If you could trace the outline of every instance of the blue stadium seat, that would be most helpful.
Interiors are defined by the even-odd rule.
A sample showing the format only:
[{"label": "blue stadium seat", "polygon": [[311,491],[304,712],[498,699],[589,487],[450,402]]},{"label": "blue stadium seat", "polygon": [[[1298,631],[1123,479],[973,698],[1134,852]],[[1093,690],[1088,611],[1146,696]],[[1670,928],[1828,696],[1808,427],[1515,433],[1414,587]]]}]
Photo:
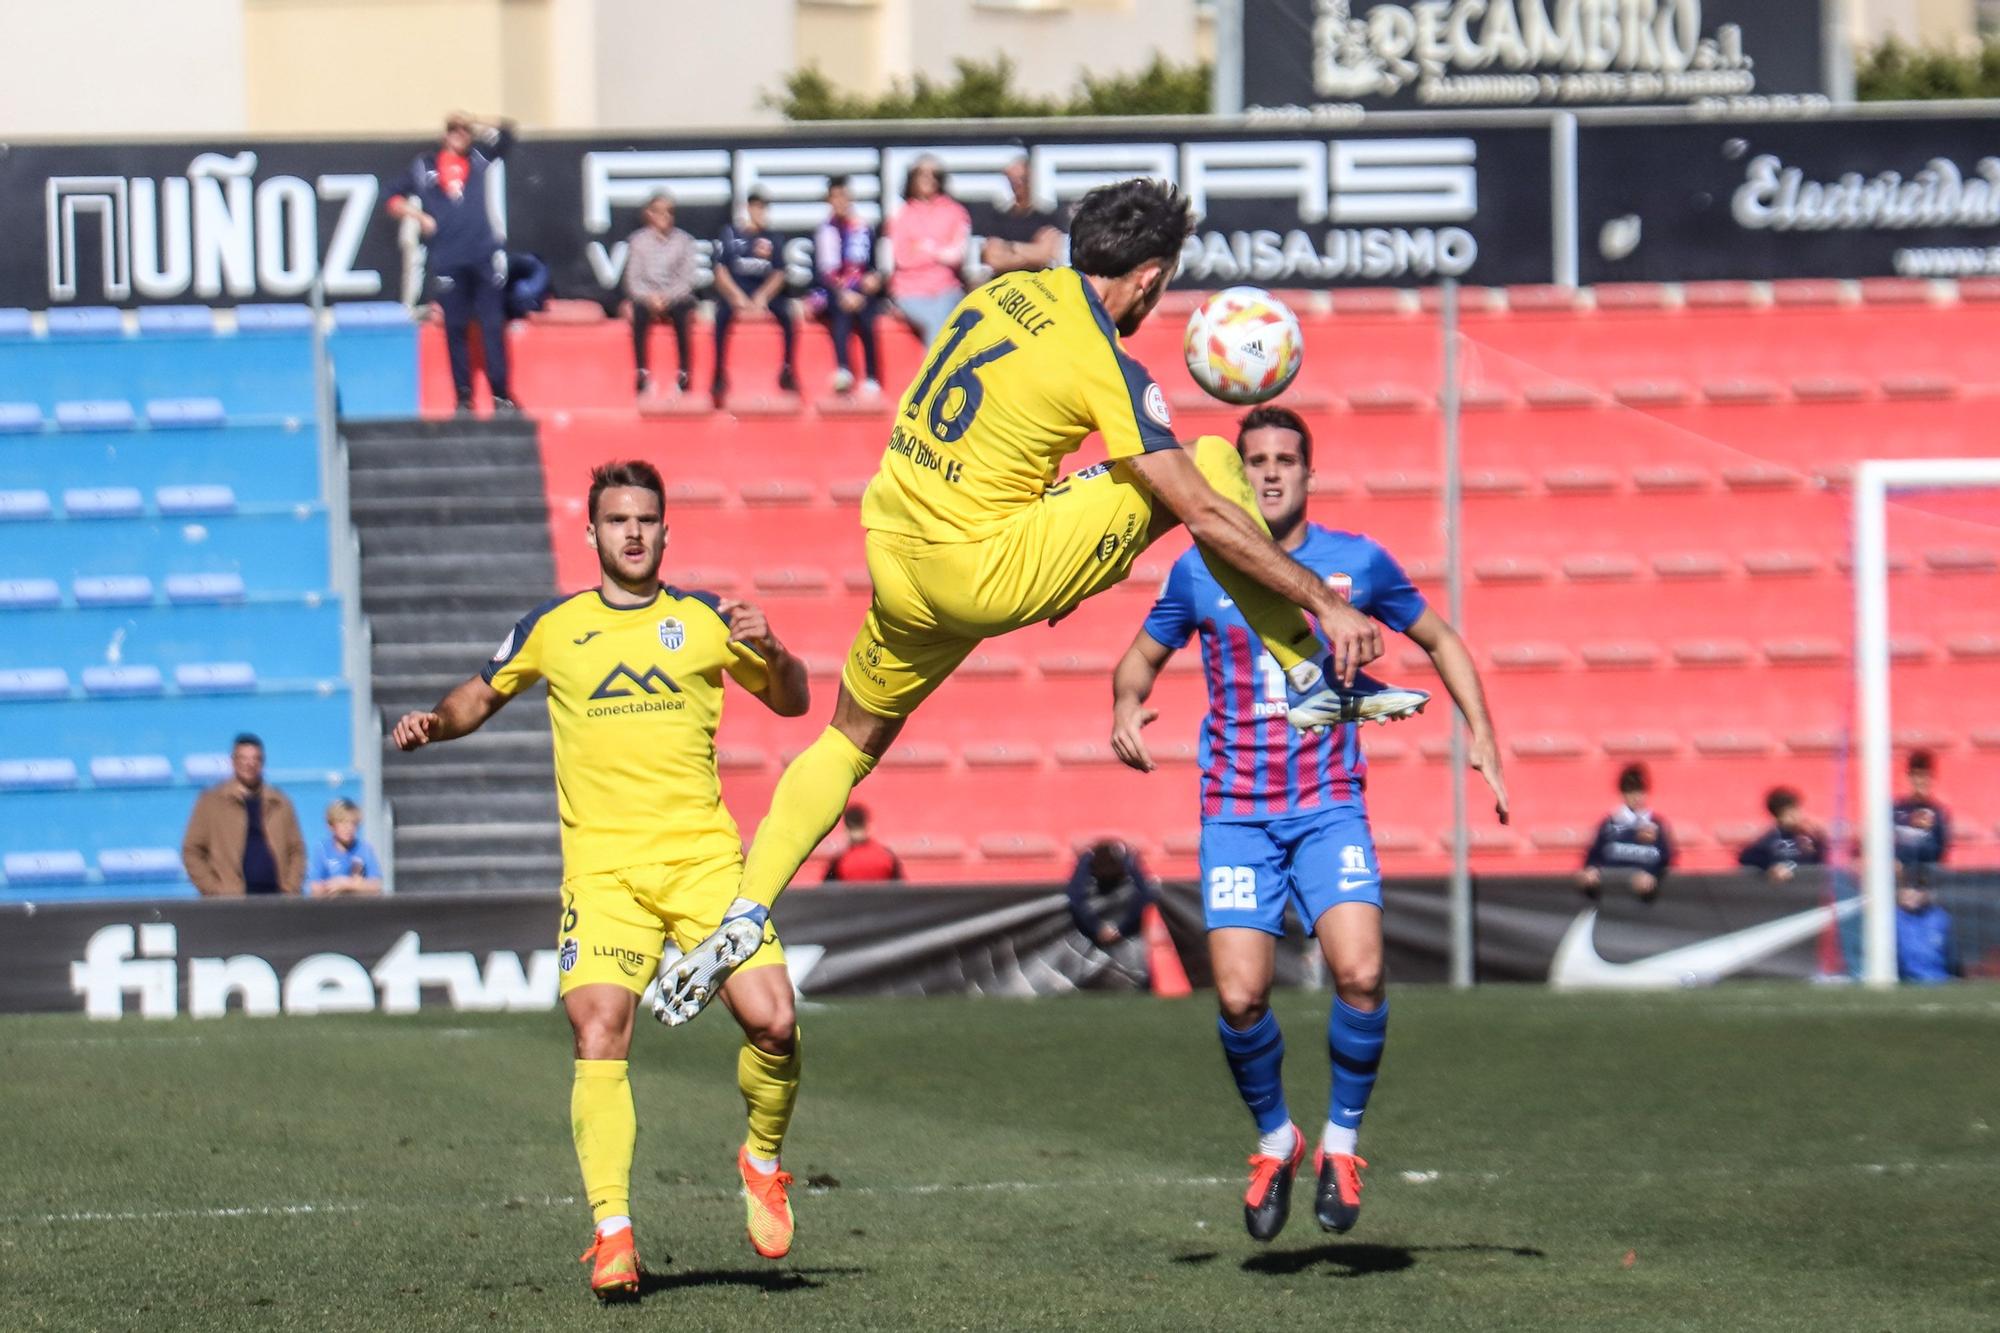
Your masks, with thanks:
[{"label": "blue stadium seat", "polygon": [[222,752],[190,753],[183,758],[182,773],[189,782],[204,787],[229,778],[233,775],[233,764],[230,754]]},{"label": "blue stadium seat", "polygon": [[[220,399],[232,419],[251,417],[313,419],[316,403],[310,336],[306,329],[243,336],[126,338],[121,335],[26,340],[11,343],[0,363],[0,400],[33,401],[47,411],[60,401],[122,397],[138,402],[154,398],[210,396]],[[412,382],[416,372],[413,332],[404,337]],[[413,416],[417,407],[413,396],[404,411]]]},{"label": "blue stadium seat", "polygon": [[185,694],[215,694],[248,692],[256,689],[257,681],[254,667],[248,662],[211,662],[180,665],[174,669],[175,684]]},{"label": "blue stadium seat", "polygon": [[399,328],[410,326],[412,322],[409,310],[399,302],[391,301],[340,302],[333,307],[335,329],[391,327]]},{"label": "blue stadium seat", "polygon": [[166,671],[183,664],[235,661],[251,662],[262,679],[288,680],[317,679],[339,674],[342,657],[341,605],[337,600],[297,598],[218,604],[155,604],[139,607],[85,608],[40,603],[8,610],[0,599],[0,668],[59,667],[74,673],[105,660],[108,646],[118,643],[124,661],[153,663]]},{"label": "blue stadium seat", "polygon": [[85,667],[81,673],[81,682],[86,694],[99,697],[139,697],[160,695],[164,689],[164,677],[159,668],[150,664],[100,665]]},{"label": "blue stadium seat", "polygon": [[[12,702],[68,699],[71,690],[70,678],[65,670],[49,667],[0,668],[0,700]],[[10,724],[16,719],[10,712],[6,717]]]},{"label": "blue stadium seat", "polygon": [[310,329],[313,317],[310,308],[304,304],[282,303],[272,303],[237,307],[235,313],[239,333],[293,332]]},{"label": "blue stadium seat", "polygon": [[226,414],[222,400],[212,396],[157,398],[148,400],[146,407],[146,419],[154,429],[184,429],[198,427],[222,426],[226,421]]},{"label": "blue stadium seat", "polygon": [[44,417],[40,405],[32,402],[0,402],[0,434],[38,433],[44,428]]},{"label": "blue stadium seat", "polygon": [[14,339],[33,337],[32,315],[26,308],[0,308],[0,339]]},{"label": "blue stadium seat", "polygon": [[47,333],[52,337],[84,337],[122,336],[124,330],[122,313],[116,308],[104,306],[54,307],[46,312]]},{"label": "blue stadium seat", "polygon": [[[265,741],[273,768],[343,771],[352,765],[350,698],[346,684],[331,680],[298,686],[263,686],[255,694],[196,695],[114,698],[80,696],[69,692],[67,673],[53,671],[63,690],[49,702],[18,704],[5,683],[18,673],[0,670],[0,734],[6,735],[6,751],[23,756],[87,758],[99,754],[163,753],[172,756],[227,750],[231,738],[242,732],[256,733]],[[28,698],[51,699],[46,692]]]},{"label": "blue stadium seat", "polygon": [[240,574],[232,572],[199,574],[169,575],[165,581],[165,592],[169,601],[175,604],[208,604],[242,602],[246,595],[245,581]]},{"label": "blue stadium seat", "polygon": [[88,869],[82,853],[71,849],[9,852],[0,861],[0,873],[4,873],[8,886],[13,887],[80,883],[88,878]]},{"label": "blue stadium seat", "polygon": [[54,608],[61,604],[60,586],[55,580],[44,578],[0,580],[0,609],[19,610]]},{"label": "blue stadium seat", "polygon": [[142,335],[180,334],[212,335],[215,330],[214,313],[208,306],[196,304],[140,307],[136,321]]},{"label": "blue stadium seat", "polygon": [[0,790],[10,791],[70,789],[77,785],[78,769],[75,761],[65,758],[13,759],[0,760]]},{"label": "blue stadium seat", "polygon": [[109,576],[85,576],[75,579],[72,584],[72,593],[78,606],[87,608],[144,606],[151,604],[154,599],[153,581],[142,575],[113,575]]},{"label": "blue stadium seat", "polygon": [[0,521],[44,519],[50,517],[53,511],[49,493],[37,488],[0,489]]},{"label": "blue stadium seat", "polygon": [[0,487],[32,487],[53,490],[118,483],[149,489],[165,486],[226,483],[234,489],[239,505],[310,502],[319,500],[319,464],[315,435],[301,424],[287,425],[238,425],[216,428],[62,437],[46,435],[8,440],[0,451]]},{"label": "blue stadium seat", "polygon": [[28,522],[0,524],[0,578],[52,577],[62,579],[96,575],[143,575],[159,583],[172,574],[229,574],[241,576],[252,594],[324,591],[330,584],[328,522],[324,512],[306,510],[216,516],[195,522],[173,519],[93,519],[90,525]]},{"label": "blue stadium seat", "polygon": [[99,852],[97,858],[98,869],[108,883],[123,883],[183,878],[184,869],[178,850],[173,847],[109,848]]},{"label": "blue stadium seat", "polygon": [[101,756],[92,758],[89,763],[89,771],[93,784],[99,787],[143,787],[172,785],[175,781],[174,768],[165,755],[133,755],[129,756]]},{"label": "blue stadium seat", "polygon": [[172,517],[192,517],[226,515],[236,512],[238,506],[234,487],[224,483],[160,486],[154,492],[155,503],[161,515]]},{"label": "blue stadium seat", "polygon": [[131,430],[137,421],[130,403],[123,400],[96,399],[57,402],[54,406],[54,414],[58,428],[65,431],[108,431]]},{"label": "blue stadium seat", "polygon": [[144,514],[144,496],[138,488],[127,486],[104,486],[100,487],[66,489],[63,495],[63,505],[66,516],[82,519],[134,518]]}]

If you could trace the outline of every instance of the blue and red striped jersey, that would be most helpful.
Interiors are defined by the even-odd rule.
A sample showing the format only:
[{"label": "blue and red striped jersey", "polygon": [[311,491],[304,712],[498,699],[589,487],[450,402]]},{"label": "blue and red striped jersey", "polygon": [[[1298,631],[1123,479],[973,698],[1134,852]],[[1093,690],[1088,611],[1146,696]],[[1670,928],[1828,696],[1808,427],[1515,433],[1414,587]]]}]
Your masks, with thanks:
[{"label": "blue and red striped jersey", "polygon": [[[1287,703],[1284,676],[1197,552],[1191,548],[1175,562],[1142,629],[1165,648],[1178,649],[1199,632],[1209,701],[1199,744],[1202,819],[1247,822],[1268,820],[1317,808],[1363,804],[1366,765],[1355,726],[1334,727],[1314,738],[1290,726],[1285,719]],[[1371,538],[1308,524],[1305,540],[1292,554],[1350,600],[1353,606],[1400,633],[1420,619],[1428,604],[1390,554]]]}]

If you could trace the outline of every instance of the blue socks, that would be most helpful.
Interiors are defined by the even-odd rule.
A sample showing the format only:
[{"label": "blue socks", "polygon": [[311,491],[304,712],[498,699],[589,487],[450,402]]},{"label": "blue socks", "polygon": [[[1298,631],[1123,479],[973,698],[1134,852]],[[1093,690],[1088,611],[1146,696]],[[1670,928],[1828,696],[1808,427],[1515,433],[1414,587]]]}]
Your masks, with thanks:
[{"label": "blue socks", "polygon": [[[1274,1014],[1267,1011],[1258,1022],[1245,1031],[1231,1028],[1225,1019],[1218,1018],[1218,1027],[1226,1058],[1242,1099],[1252,1115],[1260,1134],[1271,1134],[1287,1126],[1290,1119],[1282,1086],[1283,1038]],[[1380,1041],[1378,1033],[1375,1049],[1379,1055]]]},{"label": "blue socks", "polygon": [[1385,1042],[1388,1006],[1386,1001],[1373,1011],[1361,1011],[1335,997],[1328,1023],[1328,1046],[1333,1071],[1328,1117],[1329,1126],[1347,1130],[1358,1129],[1375,1083]]}]

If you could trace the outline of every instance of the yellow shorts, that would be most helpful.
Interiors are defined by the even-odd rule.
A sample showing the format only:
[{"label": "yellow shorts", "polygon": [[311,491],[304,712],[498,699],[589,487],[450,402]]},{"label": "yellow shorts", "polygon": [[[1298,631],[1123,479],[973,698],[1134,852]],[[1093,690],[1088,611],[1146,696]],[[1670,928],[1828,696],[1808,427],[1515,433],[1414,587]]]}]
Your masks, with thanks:
[{"label": "yellow shorts", "polygon": [[987,536],[965,543],[939,543],[871,530],[866,536],[866,557],[873,585],[872,602],[843,669],[843,684],[863,708],[885,718],[906,718],[982,641],[1068,613],[1087,598],[1124,580],[1145,544],[1153,511],[1151,495],[1124,464],[1099,464],[1062,480]]},{"label": "yellow shorts", "polygon": [[[739,889],[742,866],[741,855],[725,855],[699,861],[655,863],[570,877],[562,884],[562,914],[558,941],[559,990],[564,995],[577,986],[609,983],[641,994],[654,978],[668,936],[683,951],[689,950],[713,933]],[[784,963],[784,956],[773,927],[767,924],[762,945],[737,971]]]}]

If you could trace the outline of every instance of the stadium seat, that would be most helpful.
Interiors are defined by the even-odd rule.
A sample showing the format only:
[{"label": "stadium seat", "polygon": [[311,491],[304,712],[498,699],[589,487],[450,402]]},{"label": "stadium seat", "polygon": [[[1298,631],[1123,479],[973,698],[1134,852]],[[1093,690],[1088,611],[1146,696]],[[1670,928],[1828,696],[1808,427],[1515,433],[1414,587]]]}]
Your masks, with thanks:
[{"label": "stadium seat", "polygon": [[229,753],[197,753],[185,755],[182,764],[182,773],[188,781],[197,785],[206,786],[229,778],[233,773],[233,764]]},{"label": "stadium seat", "polygon": [[37,667],[0,669],[0,701],[25,701],[60,699],[69,697],[71,685],[68,673],[58,668]]},{"label": "stadium seat", "polygon": [[226,483],[205,483],[190,485],[171,485],[158,487],[154,493],[155,504],[161,514],[168,517],[197,517],[227,515],[236,512],[238,504],[234,488]]},{"label": "stadium seat", "polygon": [[117,308],[98,306],[52,308],[46,312],[46,328],[50,337],[87,337],[120,336],[124,331],[122,314]]},{"label": "stadium seat", "polygon": [[174,677],[177,687],[185,694],[215,694],[244,692],[256,689],[257,681],[255,669],[248,662],[221,662],[223,663],[184,664],[174,668]]},{"label": "stadium seat", "polygon": [[78,769],[74,760],[62,758],[0,760],[0,790],[11,791],[38,790],[59,790],[76,787],[78,779]]},{"label": "stadium seat", "polygon": [[43,429],[44,419],[41,407],[35,402],[0,402],[0,434],[38,433]]},{"label": "stadium seat", "polygon": [[86,519],[135,518],[144,514],[144,496],[138,488],[129,486],[106,486],[102,487],[66,489],[63,494],[63,510],[69,518]]},{"label": "stadium seat", "polygon": [[24,579],[0,579],[0,609],[18,610],[52,608],[61,605],[60,585],[54,580],[46,578],[28,578]]},{"label": "stadium seat", "polygon": [[0,859],[0,871],[10,887],[76,884],[88,879],[88,868],[81,851],[62,849],[30,852],[10,852]]},{"label": "stadium seat", "polygon": [[101,787],[132,787],[170,785],[174,780],[173,767],[167,757],[162,755],[138,755],[134,756],[101,756],[92,758],[89,763],[89,771],[93,785]]},{"label": "stadium seat", "polygon": [[171,847],[139,847],[135,848],[107,849],[99,852],[96,859],[99,872],[108,883],[141,882],[182,878],[185,872],[179,851]]},{"label": "stadium seat", "polygon": [[283,303],[271,303],[237,307],[234,311],[238,333],[296,332],[310,329],[313,318],[311,309],[303,304]]},{"label": "stadium seat", "polygon": [[157,695],[164,690],[164,678],[158,667],[146,664],[108,665],[86,667],[81,674],[82,687],[88,695],[104,697],[135,697]]},{"label": "stadium seat", "polygon": [[150,399],[146,405],[146,419],[154,429],[177,429],[223,425],[226,419],[226,414],[222,401],[214,396]]},{"label": "stadium seat", "polygon": [[0,521],[31,520],[49,518],[53,512],[50,497],[46,491],[36,488],[0,489]]},{"label": "stadium seat", "polygon": [[130,430],[137,422],[130,403],[122,400],[86,400],[60,402],[55,405],[55,419],[58,429],[77,432]]},{"label": "stadium seat", "polygon": [[238,573],[170,574],[165,580],[164,588],[167,599],[176,604],[242,602],[246,595],[245,581]]},{"label": "stadium seat", "polygon": [[0,309],[0,339],[20,339],[33,337],[33,326],[31,312],[24,308],[8,307]]},{"label": "stadium seat", "polygon": [[208,306],[195,304],[140,307],[137,313],[137,325],[141,335],[184,334],[212,334],[215,330],[214,311]]},{"label": "stadium seat", "polygon": [[142,575],[123,575],[119,576],[86,576],[75,579],[72,584],[72,594],[79,607],[119,607],[148,605],[154,600],[154,586],[150,579]]},{"label": "stadium seat", "polygon": [[336,330],[375,328],[406,328],[412,323],[409,309],[397,301],[359,301],[338,303],[333,306],[333,319]]}]

